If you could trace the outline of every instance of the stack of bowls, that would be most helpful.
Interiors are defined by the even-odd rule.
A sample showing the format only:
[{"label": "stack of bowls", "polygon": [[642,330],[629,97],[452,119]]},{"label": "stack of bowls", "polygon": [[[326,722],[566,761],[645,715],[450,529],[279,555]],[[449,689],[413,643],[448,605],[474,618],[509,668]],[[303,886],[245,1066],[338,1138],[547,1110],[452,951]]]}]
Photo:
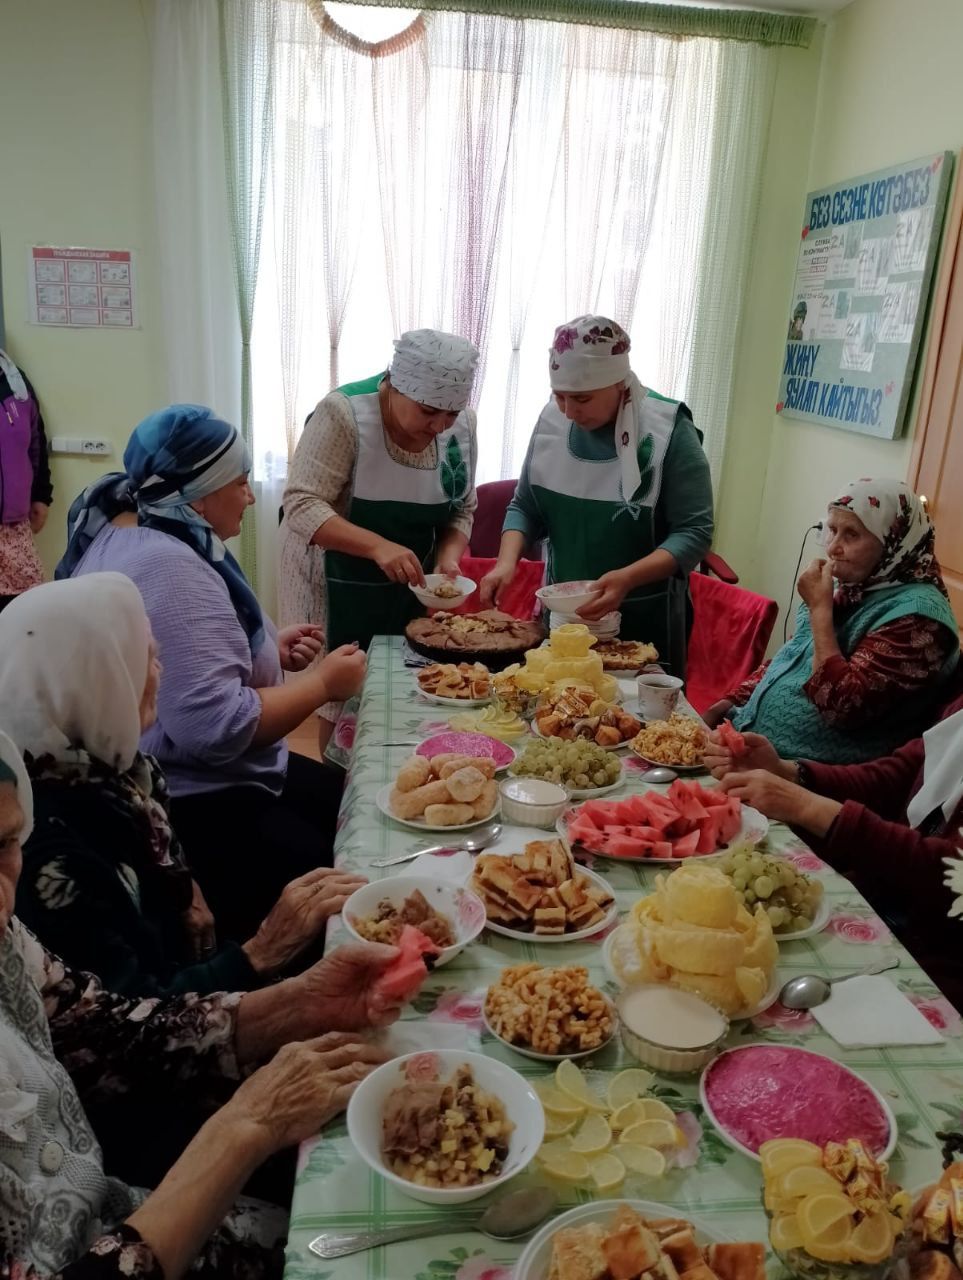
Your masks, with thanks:
[{"label": "stack of bowls", "polygon": [[621,622],[621,614],[617,611],[610,612],[597,621],[589,621],[580,617],[576,614],[566,614],[551,610],[549,617],[549,628],[551,632],[559,627],[568,623],[583,624],[598,640],[607,640],[614,639],[618,636]]}]

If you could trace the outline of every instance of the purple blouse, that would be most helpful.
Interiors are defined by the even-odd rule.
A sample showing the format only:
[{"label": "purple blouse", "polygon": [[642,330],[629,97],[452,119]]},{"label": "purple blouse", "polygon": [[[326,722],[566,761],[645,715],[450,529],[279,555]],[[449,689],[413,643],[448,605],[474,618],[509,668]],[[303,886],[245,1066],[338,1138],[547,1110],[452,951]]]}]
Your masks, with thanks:
[{"label": "purple blouse", "polygon": [[282,789],[288,754],[285,741],[258,747],[251,745],[262,711],[256,688],[279,686],[283,680],[273,623],[265,617],[266,640],[254,658],[222,578],[190,547],[160,530],[109,525],[98,534],[73,575],[113,570],[129,577],[141,591],[163,666],[156,724],[142,735],[141,750],[158,758],[165,772],[172,796],[181,796],[239,785],[258,785],[277,795]]}]

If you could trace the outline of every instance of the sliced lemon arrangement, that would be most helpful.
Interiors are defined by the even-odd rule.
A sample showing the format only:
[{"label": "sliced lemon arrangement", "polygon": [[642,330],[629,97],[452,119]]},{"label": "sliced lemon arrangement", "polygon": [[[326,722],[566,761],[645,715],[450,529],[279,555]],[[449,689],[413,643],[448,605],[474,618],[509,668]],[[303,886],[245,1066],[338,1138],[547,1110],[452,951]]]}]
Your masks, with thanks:
[{"label": "sliced lemon arrangement", "polygon": [[646,1096],[654,1078],[648,1071],[633,1068],[620,1072],[610,1080],[604,1097],[597,1093],[574,1062],[567,1059],[559,1064],[552,1081],[534,1083],[545,1113],[545,1140],[536,1157],[546,1174],[562,1183],[589,1185],[598,1193],[617,1189],[629,1173],[651,1179],[660,1178],[666,1170],[666,1152],[683,1145],[685,1140],[671,1108],[660,1100]]},{"label": "sliced lemon arrangement", "polygon": [[887,1180],[887,1166],[874,1158],[860,1141],[853,1138],[843,1143],[829,1143],[823,1148],[801,1139],[781,1138],[763,1143],[759,1149],[764,1180],[764,1204],[771,1217],[770,1242],[788,1268],[800,1274],[813,1275],[812,1259],[828,1264],[875,1267],[892,1260],[905,1231],[910,1211],[910,1196]]}]

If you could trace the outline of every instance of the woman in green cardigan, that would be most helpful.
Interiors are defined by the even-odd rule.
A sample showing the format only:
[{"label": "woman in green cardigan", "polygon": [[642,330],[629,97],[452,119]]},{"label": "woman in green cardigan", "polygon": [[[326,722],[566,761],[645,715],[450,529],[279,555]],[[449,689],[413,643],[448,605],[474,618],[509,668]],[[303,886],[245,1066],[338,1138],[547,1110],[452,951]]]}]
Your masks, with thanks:
[{"label": "woman in green cardigan", "polygon": [[933,723],[946,682],[957,666],[959,651],[957,626],[935,556],[935,531],[921,501],[903,481],[864,479],[849,484],[829,504],[822,530],[826,558],[814,561],[799,578],[798,589],[801,598],[794,635],[771,660],[707,711],[704,719],[713,727],[730,715],[735,728],[765,735],[784,757],[850,765],[884,756],[916,737]]},{"label": "woman in green cardigan", "polygon": [[547,538],[547,583],[594,579],[598,594],[579,614],[594,621],[615,610],[622,612],[620,637],[654,643],[667,670],[684,677],[688,614],[688,576],[710,548],[713,531],[712,492],[708,464],[687,406],[646,389],[629,368],[630,338],[616,322],[601,316],[583,316],[557,328],[550,351],[549,374],[553,394],[536,425],[514,497],[507,512],[496,566],[482,581],[482,603],[497,603],[527,544]]}]

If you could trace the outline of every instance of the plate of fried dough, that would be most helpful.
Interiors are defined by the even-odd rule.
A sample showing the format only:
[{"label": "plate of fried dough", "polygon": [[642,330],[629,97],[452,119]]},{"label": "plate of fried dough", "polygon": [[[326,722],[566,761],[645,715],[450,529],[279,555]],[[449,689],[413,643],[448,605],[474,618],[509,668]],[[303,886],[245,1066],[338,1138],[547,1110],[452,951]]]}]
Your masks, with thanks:
[{"label": "plate of fried dough", "polygon": [[472,757],[449,752],[430,758],[414,755],[402,764],[393,783],[384,785],[375,796],[376,807],[388,818],[414,830],[425,831],[463,830],[486,822],[498,812],[499,803],[495,773],[495,761],[490,757]]}]

